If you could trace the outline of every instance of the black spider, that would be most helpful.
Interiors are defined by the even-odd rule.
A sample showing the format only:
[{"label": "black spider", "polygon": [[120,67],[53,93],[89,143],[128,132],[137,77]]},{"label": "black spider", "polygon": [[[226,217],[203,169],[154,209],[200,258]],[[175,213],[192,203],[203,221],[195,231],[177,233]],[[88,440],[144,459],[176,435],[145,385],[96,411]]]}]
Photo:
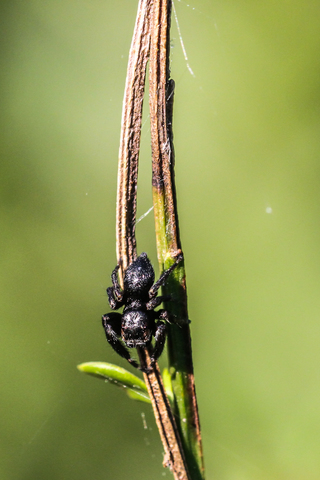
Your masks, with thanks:
[{"label": "black spider", "polygon": [[154,283],[155,277],[154,270],[146,253],[142,253],[138,258],[129,265],[124,274],[124,290],[119,285],[118,276],[119,264],[113,271],[111,277],[113,286],[108,288],[107,293],[110,306],[114,311],[124,306],[123,314],[113,312],[102,316],[102,322],[108,341],[114,350],[134,367],[139,368],[138,363],[132,359],[127,348],[148,347],[154,335],[155,341],[151,356],[151,366],[157,360],[163,351],[166,335],[166,325],[165,321],[169,321],[169,315],[167,311],[162,309],[155,311],[154,309],[164,301],[170,301],[171,295],[157,296],[159,288],[164,285],[169,275],[183,258],[182,254],[177,256],[173,265],[162,273],[158,281]]}]

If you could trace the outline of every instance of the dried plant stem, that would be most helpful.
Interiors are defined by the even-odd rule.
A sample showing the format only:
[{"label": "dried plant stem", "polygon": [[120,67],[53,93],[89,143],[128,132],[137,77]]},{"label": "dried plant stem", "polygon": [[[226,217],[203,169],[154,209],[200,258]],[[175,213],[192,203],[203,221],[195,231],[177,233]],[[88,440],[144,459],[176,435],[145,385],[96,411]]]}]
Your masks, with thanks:
[{"label": "dried plant stem", "polygon": [[136,257],[136,243],[135,234],[136,212],[136,198],[138,167],[138,162],[140,146],[142,111],[145,86],[146,67],[149,58],[150,36],[150,16],[152,5],[152,0],[140,0],[137,15],[129,56],[122,115],[119,156],[117,203],[116,234],[117,258],[121,266],[121,274]]},{"label": "dried plant stem", "polygon": [[[158,364],[156,363],[148,373],[144,373],[144,379],[147,386],[160,436],[164,447],[165,453],[163,465],[170,468],[174,476],[175,480],[193,480],[189,475],[185,456],[179,433],[176,424],[163,384]],[[148,349],[139,349],[138,351],[141,364],[146,366],[150,365],[150,359]]]}]

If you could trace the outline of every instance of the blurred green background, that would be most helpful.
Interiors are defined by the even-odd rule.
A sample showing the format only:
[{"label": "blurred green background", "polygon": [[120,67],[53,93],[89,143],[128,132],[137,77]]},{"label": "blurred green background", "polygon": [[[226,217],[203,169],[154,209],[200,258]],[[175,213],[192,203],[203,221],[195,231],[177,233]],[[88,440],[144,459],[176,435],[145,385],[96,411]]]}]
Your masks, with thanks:
[{"label": "blurred green background", "polygon": [[[172,75],[176,82],[174,126],[178,201],[182,242],[185,254],[196,380],[208,480],[315,480],[320,478],[320,108],[320,4],[309,0],[275,1],[182,0],[175,3],[183,39],[195,78],[189,72],[182,52],[176,24],[172,22]],[[172,475],[161,467],[162,449],[150,407],[129,400],[121,391],[78,372],[75,365],[89,360],[109,361],[126,366],[106,343],[99,317],[109,309],[105,292],[115,262],[115,200],[120,121],[127,60],[138,0],[18,1],[1,1],[1,164],[1,418],[0,478],[6,480],[158,479]],[[151,207],[150,136],[146,107],[140,170],[138,216]],[[138,251],[146,251],[156,263],[152,213],[138,225]]]}]

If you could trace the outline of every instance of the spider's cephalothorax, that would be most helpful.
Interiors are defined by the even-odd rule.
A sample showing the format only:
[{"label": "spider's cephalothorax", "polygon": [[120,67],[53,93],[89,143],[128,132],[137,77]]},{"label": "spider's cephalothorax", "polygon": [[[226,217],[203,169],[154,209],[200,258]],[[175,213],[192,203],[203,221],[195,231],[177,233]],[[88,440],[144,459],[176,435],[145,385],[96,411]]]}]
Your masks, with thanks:
[{"label": "spider's cephalothorax", "polygon": [[164,348],[166,333],[166,322],[170,319],[167,311],[162,309],[157,311],[153,310],[164,301],[170,300],[171,296],[157,296],[158,289],[164,285],[171,272],[183,258],[182,254],[177,256],[173,265],[162,273],[158,281],[154,283],[155,277],[154,270],[146,253],[142,253],[138,258],[129,265],[124,274],[124,290],[121,289],[118,279],[119,264],[114,269],[111,276],[113,286],[106,289],[111,309],[116,310],[124,306],[123,314],[113,312],[102,316],[102,322],[108,341],[116,352],[138,369],[138,363],[132,359],[127,348],[142,347],[149,347],[154,336],[155,341],[151,356],[151,365],[159,358]]}]

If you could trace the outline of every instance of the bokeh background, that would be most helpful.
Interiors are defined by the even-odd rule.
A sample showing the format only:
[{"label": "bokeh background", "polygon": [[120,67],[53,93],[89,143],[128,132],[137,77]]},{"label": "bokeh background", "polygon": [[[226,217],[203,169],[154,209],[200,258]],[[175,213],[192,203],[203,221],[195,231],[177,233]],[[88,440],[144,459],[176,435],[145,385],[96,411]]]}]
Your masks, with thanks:
[{"label": "bokeh background", "polygon": [[[181,49],[177,25],[172,21],[172,75],[176,82],[174,125],[178,202],[182,241],[185,254],[196,380],[208,480],[315,480],[320,478],[320,139],[320,4],[312,1],[176,0],[175,5],[188,60],[195,76],[191,76]],[[138,1],[84,0],[18,1],[0,2],[1,37],[1,179],[1,314],[0,477],[4,480],[158,479],[172,475],[161,467],[162,451],[150,406],[131,401],[118,389],[76,371],[76,365],[87,360],[109,361],[126,366],[106,343],[99,317],[109,309],[105,292],[115,261],[115,209],[117,162],[122,101],[128,54]],[[147,107],[142,137],[138,216],[151,207],[150,156],[150,135]],[[152,213],[138,224],[138,248],[156,261]]]}]

